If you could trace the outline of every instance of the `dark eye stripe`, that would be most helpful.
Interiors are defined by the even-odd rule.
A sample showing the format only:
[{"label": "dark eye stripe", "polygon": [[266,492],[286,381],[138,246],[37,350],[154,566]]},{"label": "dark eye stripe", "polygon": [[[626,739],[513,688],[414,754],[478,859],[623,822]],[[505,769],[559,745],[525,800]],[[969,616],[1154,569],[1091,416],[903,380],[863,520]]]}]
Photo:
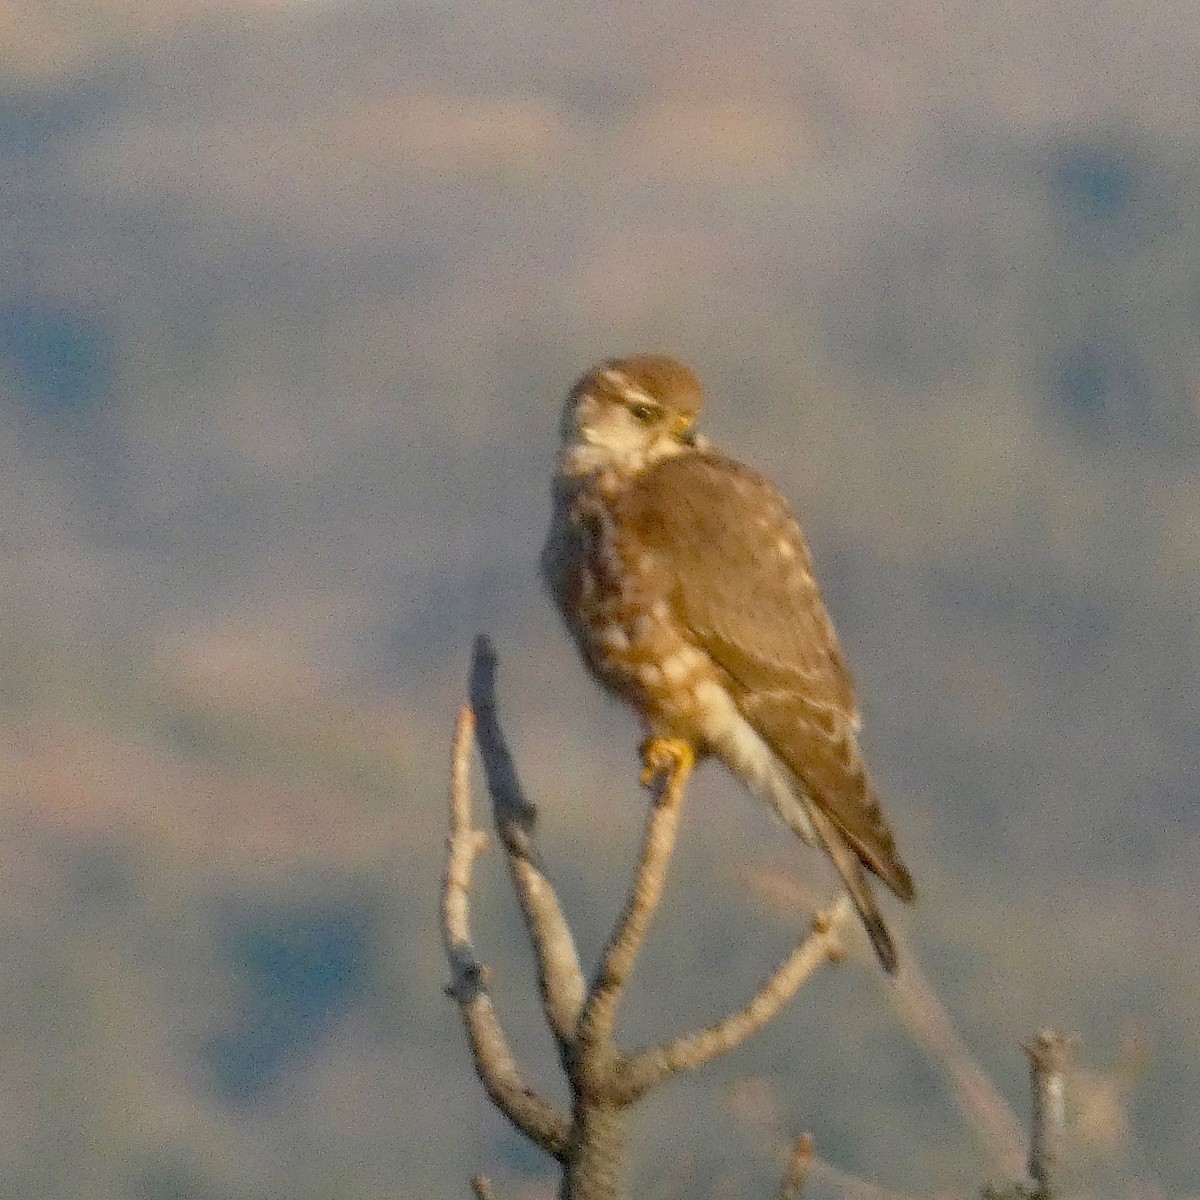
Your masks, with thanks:
[{"label": "dark eye stripe", "polygon": [[649,423],[661,417],[662,413],[662,409],[654,405],[639,402],[630,404],[630,411],[635,418],[645,423]]}]

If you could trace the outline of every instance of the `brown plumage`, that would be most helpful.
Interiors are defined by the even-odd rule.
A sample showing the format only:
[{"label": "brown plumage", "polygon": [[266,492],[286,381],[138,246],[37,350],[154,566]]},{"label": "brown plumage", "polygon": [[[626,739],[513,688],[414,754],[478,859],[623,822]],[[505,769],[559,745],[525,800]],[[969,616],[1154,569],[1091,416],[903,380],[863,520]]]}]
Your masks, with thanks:
[{"label": "brown plumage", "polygon": [[693,430],[704,396],[693,373],[672,358],[639,356],[605,363],[583,377],[568,397],[551,527],[543,557],[545,576],[588,665],[605,685],[639,710],[650,736],[684,738],[699,755],[714,754],[768,801],[801,839],[824,846],[841,875],[886,969],[895,970],[895,951],[862,868],[866,866],[906,902],[915,894],[857,747],[859,718],[850,675],[812,573],[811,557],[788,505],[768,479],[720,454]]}]

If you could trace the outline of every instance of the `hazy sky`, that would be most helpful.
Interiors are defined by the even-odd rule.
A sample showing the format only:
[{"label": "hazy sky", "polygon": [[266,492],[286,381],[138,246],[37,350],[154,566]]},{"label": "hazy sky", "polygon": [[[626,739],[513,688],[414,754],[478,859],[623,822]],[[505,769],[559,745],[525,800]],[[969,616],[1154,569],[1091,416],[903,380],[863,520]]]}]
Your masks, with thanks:
[{"label": "hazy sky", "polygon": [[[442,836],[445,750],[474,632],[488,628],[501,646],[504,711],[542,817],[547,855],[592,951],[617,900],[639,821],[634,724],[587,682],[535,579],[559,405],[573,378],[598,357],[642,348],[680,354],[709,387],[708,433],[777,480],[800,513],[860,689],[869,754],[922,899],[899,916],[968,1040],[1018,1106],[1024,1103],[1022,1040],[1047,1020],[1077,1031],[1114,1115],[1079,1153],[1090,1195],[1125,1195],[1139,1176],[1173,1197],[1200,1192],[1193,1148],[1199,1078],[1196,877],[1200,628],[1200,155],[1200,24],[1185,4],[867,3],[568,6],[356,3],[147,3],[0,3],[0,573],[4,586],[4,1007],[9,1014],[0,1170],[12,1195],[146,1197],[464,1195],[467,1172],[486,1166],[507,1195],[548,1196],[551,1175],[489,1111],[466,1062],[432,918]],[[987,1173],[941,1082],[878,1000],[881,986],[864,954],[810,992],[753,1047],[647,1110],[638,1153],[712,1193],[771,1188],[773,1129],[808,1124],[826,1158],[897,1189],[970,1194]],[[820,868],[714,768],[699,779],[667,912],[627,1016],[630,1040],[713,1019],[777,959],[795,928],[746,889],[747,863],[810,887]],[[504,882],[490,861],[480,932],[524,1056],[546,1059]],[[771,1121],[755,1125],[734,1100],[750,1080]],[[644,1168],[644,1191],[667,1194],[667,1175]]]}]

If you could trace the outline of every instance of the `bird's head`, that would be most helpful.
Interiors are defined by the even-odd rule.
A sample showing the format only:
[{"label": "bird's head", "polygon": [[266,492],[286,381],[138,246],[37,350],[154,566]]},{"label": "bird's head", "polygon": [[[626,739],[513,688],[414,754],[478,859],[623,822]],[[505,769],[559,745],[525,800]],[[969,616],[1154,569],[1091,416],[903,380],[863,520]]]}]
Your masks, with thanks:
[{"label": "bird's head", "polygon": [[604,362],[583,375],[568,395],[561,426],[564,451],[564,469],[573,474],[596,471],[613,471],[620,475],[632,475],[652,463],[703,445],[694,425],[705,398],[696,374],[677,360],[662,355],[637,355]]}]

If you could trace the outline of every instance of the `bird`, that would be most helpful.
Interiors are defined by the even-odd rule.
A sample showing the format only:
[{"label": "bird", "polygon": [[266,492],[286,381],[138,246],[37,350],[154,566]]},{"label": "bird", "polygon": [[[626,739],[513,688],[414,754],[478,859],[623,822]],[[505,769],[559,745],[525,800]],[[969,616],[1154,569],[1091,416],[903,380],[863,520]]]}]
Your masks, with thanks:
[{"label": "bird", "polygon": [[636,354],[602,361],[577,379],[562,410],[550,524],[541,556],[542,577],[588,669],[604,688],[637,710],[647,737],[641,746],[647,773],[665,756],[679,766],[714,756],[806,843],[824,849],[843,881],[884,969],[894,974],[898,955],[867,874],[874,875],[904,902],[915,900],[915,890],[859,749],[860,714],[845,657],[814,576],[811,554],[788,502],[768,478],[721,452],[696,426],[706,396],[694,371],[667,354]]}]

